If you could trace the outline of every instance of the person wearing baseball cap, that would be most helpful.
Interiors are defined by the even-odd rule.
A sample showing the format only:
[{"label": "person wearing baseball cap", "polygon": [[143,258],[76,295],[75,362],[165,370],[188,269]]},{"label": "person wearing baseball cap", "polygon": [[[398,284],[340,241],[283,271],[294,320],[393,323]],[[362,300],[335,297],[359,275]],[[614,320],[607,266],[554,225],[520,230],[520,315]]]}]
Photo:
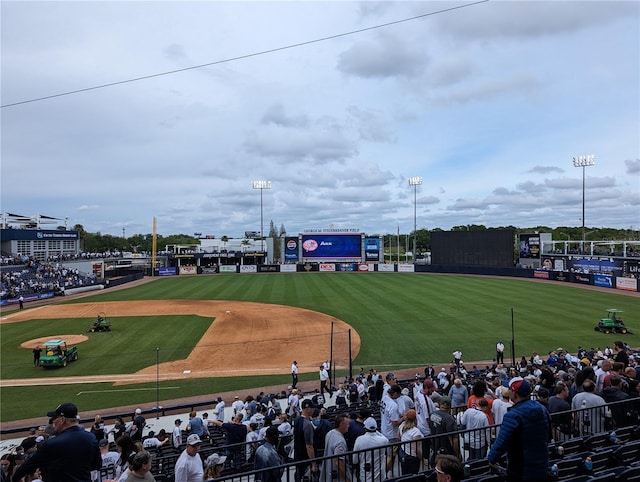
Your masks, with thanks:
[{"label": "person wearing baseball cap", "polygon": [[389,439],[381,433],[377,431],[377,422],[372,416],[364,420],[365,433],[355,440],[354,448],[353,461],[354,465],[359,465],[359,473],[361,481],[379,481],[384,479],[387,471],[392,467],[393,462],[391,449],[386,447],[389,443]]},{"label": "person wearing baseball cap", "polygon": [[299,462],[296,466],[294,477],[295,482],[301,482],[306,471],[310,466],[312,474],[319,474],[318,464],[315,462],[310,463],[309,460],[315,458],[314,439],[314,427],[311,420],[315,406],[310,399],[305,399],[301,401],[301,416],[295,418],[294,425],[294,461]]},{"label": "person wearing baseball cap", "polygon": [[102,461],[98,441],[92,433],[87,431],[78,424],[78,411],[76,405],[72,403],[63,403],[46,414],[52,421],[56,435],[42,442],[35,453],[17,468],[12,477],[12,482],[17,482],[27,475],[31,474],[39,467],[44,480],[51,482],[83,481],[91,482],[91,470],[98,470],[102,465]]},{"label": "person wearing baseball cap", "polygon": [[195,434],[192,434],[187,437],[187,445],[185,449],[181,454],[175,464],[175,482],[190,482],[198,480],[200,481],[204,479],[204,473],[202,460],[199,453],[202,442],[199,436]]},{"label": "person wearing baseball cap", "polygon": [[543,405],[530,398],[532,389],[528,381],[520,377],[515,377],[509,383],[509,392],[514,404],[504,416],[498,436],[487,457],[490,464],[495,465],[506,452],[508,461],[507,478],[511,481],[527,481],[546,480],[549,461],[548,443],[551,439],[551,421],[549,413]]}]

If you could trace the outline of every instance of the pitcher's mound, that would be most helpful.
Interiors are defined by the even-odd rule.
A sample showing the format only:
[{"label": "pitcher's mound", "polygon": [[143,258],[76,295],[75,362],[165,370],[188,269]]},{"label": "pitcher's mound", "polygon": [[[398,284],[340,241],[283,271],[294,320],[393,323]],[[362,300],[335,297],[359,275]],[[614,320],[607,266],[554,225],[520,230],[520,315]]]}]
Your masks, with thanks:
[{"label": "pitcher's mound", "polygon": [[50,340],[55,339],[60,339],[65,340],[68,346],[72,346],[74,345],[89,340],[88,336],[84,335],[53,335],[46,337],[38,338],[30,340],[23,342],[20,346],[28,349],[32,349]]}]

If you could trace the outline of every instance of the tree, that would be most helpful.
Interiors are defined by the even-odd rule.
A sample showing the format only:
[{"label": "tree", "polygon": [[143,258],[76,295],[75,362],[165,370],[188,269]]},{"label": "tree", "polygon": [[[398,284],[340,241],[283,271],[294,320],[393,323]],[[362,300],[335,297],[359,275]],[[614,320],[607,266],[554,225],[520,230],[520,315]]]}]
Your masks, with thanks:
[{"label": "tree", "polygon": [[275,261],[281,260],[281,254],[280,237],[275,227],[275,224],[273,220],[270,221],[269,235],[273,240],[273,255],[272,259]]}]

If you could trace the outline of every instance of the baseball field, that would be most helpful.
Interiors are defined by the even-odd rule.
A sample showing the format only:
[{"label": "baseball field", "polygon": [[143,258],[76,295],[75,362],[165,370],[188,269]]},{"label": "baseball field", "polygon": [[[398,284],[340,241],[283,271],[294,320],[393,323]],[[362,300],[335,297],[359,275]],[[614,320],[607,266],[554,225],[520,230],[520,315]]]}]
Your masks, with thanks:
[{"label": "baseball field", "polygon": [[[608,308],[622,309],[627,326],[640,334],[640,306],[638,294],[533,280],[425,274],[371,273],[303,273],[293,274],[223,275],[163,278],[122,290],[104,292],[71,300],[56,299],[51,304],[1,313],[0,422],[39,417],[60,401],[73,401],[85,412],[135,404],[151,407],[158,400],[165,406],[175,399],[268,385],[288,385],[291,361],[298,360],[303,380],[316,380],[318,363],[330,357],[333,331],[333,360],[339,374],[347,373],[350,347],[355,369],[375,367],[380,370],[422,367],[428,363],[449,363],[453,350],[461,349],[465,361],[492,359],[499,338],[508,346],[505,358],[511,359],[510,344],[514,327],[516,358],[563,347],[574,353],[578,345],[605,348],[621,335],[605,335],[592,329]],[[79,359],[64,368],[46,370],[32,366],[32,347],[51,338],[63,338],[78,347]],[[113,327],[111,332],[87,333],[98,312],[105,312]],[[630,346],[638,346],[635,335],[625,335]]]}]

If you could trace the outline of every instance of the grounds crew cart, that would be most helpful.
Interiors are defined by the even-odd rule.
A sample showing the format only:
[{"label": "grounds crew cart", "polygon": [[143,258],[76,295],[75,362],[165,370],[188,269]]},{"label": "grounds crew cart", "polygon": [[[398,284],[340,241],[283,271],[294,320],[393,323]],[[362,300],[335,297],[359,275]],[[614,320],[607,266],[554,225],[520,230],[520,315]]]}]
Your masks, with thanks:
[{"label": "grounds crew cart", "polygon": [[42,345],[43,353],[40,358],[40,366],[45,368],[62,367],[66,367],[69,362],[78,360],[78,354],[77,347],[68,347],[65,340],[61,339],[53,339],[46,342]]},{"label": "grounds crew cart", "polygon": [[91,326],[86,330],[89,332],[111,331],[111,325],[106,316],[105,312],[99,312],[96,319]]},{"label": "grounds crew cart", "polygon": [[625,325],[620,315],[624,311],[616,309],[607,309],[607,317],[600,320],[598,324],[594,329],[597,331],[607,334],[611,333],[630,334],[632,333]]}]

